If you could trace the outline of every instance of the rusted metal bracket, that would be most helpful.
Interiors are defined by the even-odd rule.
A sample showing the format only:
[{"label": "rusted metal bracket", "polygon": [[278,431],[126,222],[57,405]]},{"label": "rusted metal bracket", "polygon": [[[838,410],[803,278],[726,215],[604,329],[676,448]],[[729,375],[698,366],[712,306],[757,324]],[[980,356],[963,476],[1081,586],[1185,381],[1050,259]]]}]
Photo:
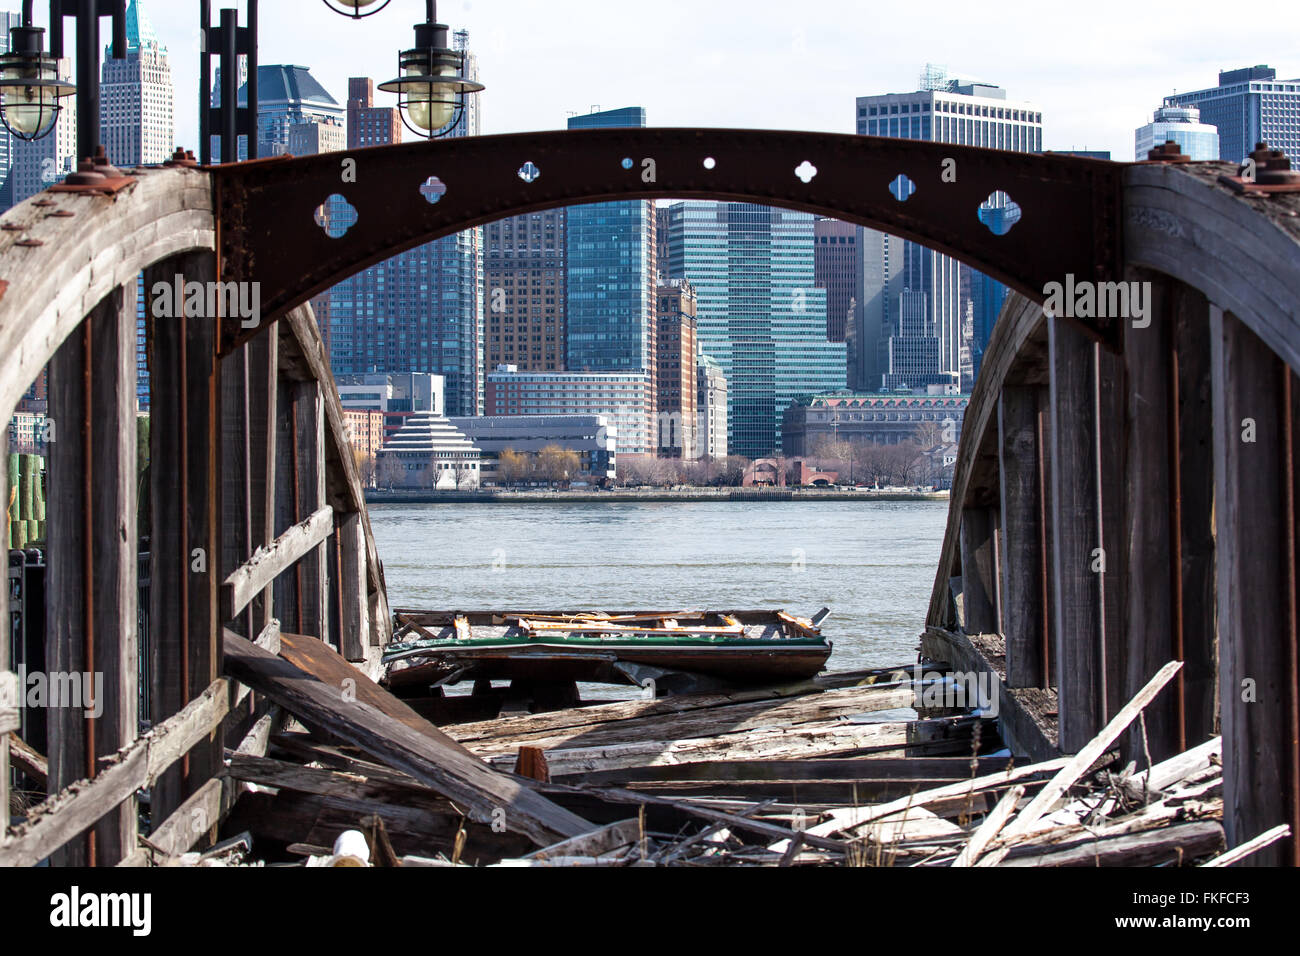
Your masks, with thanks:
[{"label": "rusted metal bracket", "polygon": [[[437,140],[292,158],[280,157],[212,167],[222,281],[260,281],[263,320],[267,322],[370,265],[431,240],[512,215],[580,203],[637,199],[675,198],[743,201],[807,211],[889,232],[958,258],[1038,302],[1049,282],[1119,279],[1122,271],[1121,209],[1123,164],[1075,156],[1030,154],[912,140],[835,134],[757,130],[648,128],[540,132]],[[995,235],[978,216],[979,207],[999,189],[1020,207],[1020,217],[1005,235]],[[1087,330],[1108,342],[1117,338],[1113,319],[1096,319]],[[346,220],[327,221],[331,195],[352,207]],[[242,330],[223,341],[223,352],[240,344],[256,331]],[[897,199],[889,187],[901,174],[912,183]]]},{"label": "rusted metal bracket", "polygon": [[1291,170],[1291,161],[1282,150],[1269,148],[1266,143],[1260,141],[1249,155],[1248,163],[1243,164],[1236,176],[1220,176],[1219,181],[1229,186],[1240,194],[1253,195],[1300,194],[1300,171]]}]

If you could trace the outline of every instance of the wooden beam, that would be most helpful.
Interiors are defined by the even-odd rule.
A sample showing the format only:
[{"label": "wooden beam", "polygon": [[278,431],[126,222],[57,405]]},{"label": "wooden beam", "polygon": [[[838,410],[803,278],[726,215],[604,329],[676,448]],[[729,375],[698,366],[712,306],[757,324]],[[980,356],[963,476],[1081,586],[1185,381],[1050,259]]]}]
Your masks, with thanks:
[{"label": "wooden beam", "polygon": [[337,586],[340,594],[340,652],[347,660],[364,661],[370,642],[371,625],[369,612],[365,534],[360,514],[354,512],[337,516],[335,533],[340,551],[341,576]]},{"label": "wooden beam", "polygon": [[[250,341],[247,347],[250,367],[249,386],[251,470],[252,493],[249,502],[256,545],[269,546],[277,536],[274,513],[276,470],[276,395],[278,371],[278,335],[270,331]],[[254,605],[260,608],[260,625],[263,629],[274,619],[273,590],[269,585]]]},{"label": "wooden beam", "polygon": [[[275,531],[271,540],[306,517],[309,513],[299,513],[297,493],[297,470],[295,464],[295,450],[297,442],[293,394],[293,383],[282,374],[278,374],[274,404],[275,412],[273,476],[273,505],[270,522]],[[298,573],[277,576],[272,585],[273,601],[276,615],[285,631],[299,632],[299,590]],[[278,353],[282,362],[287,352],[282,334]],[[285,328],[281,322],[280,333]]]},{"label": "wooden beam", "polygon": [[1181,502],[1182,645],[1185,668],[1180,674],[1184,705],[1184,740],[1189,745],[1218,733],[1218,642],[1215,595],[1215,561],[1214,412],[1211,363],[1209,302],[1202,293],[1181,284],[1172,291],[1174,328],[1172,346],[1177,372],[1179,498]]},{"label": "wooden beam", "polygon": [[1005,546],[1002,564],[1002,632],[1006,641],[1006,680],[1009,687],[1042,687],[1045,683],[1043,594],[1041,586],[1046,558],[1042,547],[1039,508],[1040,486],[1038,464],[1039,448],[1037,430],[1039,386],[1003,386],[999,402],[1000,468],[1001,514]]},{"label": "wooden beam", "polygon": [[150,847],[165,857],[179,856],[187,852],[221,819],[223,812],[223,779],[215,776],[202,786],[168,817],[152,830],[148,837]]},{"label": "wooden beam", "polygon": [[965,632],[975,634],[1000,632],[998,613],[994,519],[991,509],[983,507],[968,507],[963,510],[961,532],[963,611]]},{"label": "wooden beam", "polygon": [[0,866],[32,866],[83,832],[123,802],[128,802],[136,790],[154,786],[161,774],[209,737],[228,712],[228,682],[223,679],[215,682],[178,713],[135,740],[109,762],[94,779],[60,791],[35,809],[24,823],[14,829],[9,840],[0,844]]},{"label": "wooden beam", "polygon": [[[217,319],[209,317],[154,318],[152,295],[157,282],[170,292],[176,281],[215,282],[215,257],[208,251],[179,256],[148,268],[145,278],[151,381],[151,635],[151,703],[155,725],[178,711],[194,694],[211,683],[218,673],[218,585],[220,581],[220,496],[215,483],[220,472],[219,390],[215,364]],[[220,745],[215,741],[195,749],[181,766],[160,781],[152,796],[154,813],[166,817],[213,774],[220,763]]]},{"label": "wooden beam", "polygon": [[[1181,658],[1176,634],[1174,570],[1178,563],[1171,510],[1177,514],[1178,502],[1174,496],[1171,454],[1171,431],[1177,428],[1176,411],[1171,403],[1173,370],[1169,361],[1172,342],[1171,288],[1167,281],[1152,281],[1151,323],[1146,327],[1126,329],[1124,353],[1130,386],[1127,401],[1126,508],[1124,538],[1130,578],[1126,611],[1129,637],[1124,688],[1131,696],[1167,661]],[[1140,727],[1135,727],[1123,738],[1122,759],[1144,763],[1148,750],[1152,760],[1163,760],[1181,750],[1179,735],[1179,697],[1176,691],[1162,696],[1145,713],[1145,740]]]},{"label": "wooden beam", "polygon": [[1059,744],[1063,752],[1071,752],[1090,741],[1102,724],[1103,622],[1101,559],[1109,559],[1100,541],[1100,490],[1097,480],[1096,414],[1097,390],[1095,342],[1063,320],[1049,315],[1052,425],[1051,447],[1054,631],[1059,637],[1057,672],[1059,703]]},{"label": "wooden beam", "polygon": [[[1288,798],[1288,768],[1295,766],[1297,742],[1289,735],[1289,709],[1296,693],[1294,670],[1288,675],[1287,646],[1296,639],[1288,618],[1288,604],[1296,599],[1288,575],[1288,541],[1294,534],[1280,514],[1287,499],[1285,450],[1290,439],[1285,430],[1282,398],[1289,372],[1278,357],[1235,317],[1211,307],[1211,339],[1215,414],[1215,512],[1218,572],[1218,620],[1224,775],[1224,826],[1230,848],[1289,820],[1294,806]],[[1263,849],[1243,861],[1243,865],[1274,866],[1295,862],[1296,840],[1292,838]]]},{"label": "wooden beam", "polygon": [[234,634],[225,633],[226,667],[229,674],[261,691],[295,715],[350,742],[395,767],[409,773],[463,806],[470,817],[481,823],[502,822],[507,829],[524,834],[541,846],[594,829],[593,825],[521,786],[518,782],[406,726],[394,718],[354,700]]},{"label": "wooden beam", "polygon": [[[324,407],[321,384],[317,380],[294,384],[294,403],[299,445],[297,459],[300,509],[308,513],[316,513],[329,507],[326,502]],[[301,558],[302,616],[296,632],[310,634],[330,644],[329,613],[329,596],[330,580],[327,544],[323,538]],[[326,534],[332,531],[332,519]]]},{"label": "wooden beam", "polygon": [[269,548],[260,549],[245,563],[233,571],[224,581],[222,587],[222,615],[227,620],[233,620],[256,597],[279,576],[287,571],[304,556],[313,554],[333,531],[333,509],[327,504],[276,538]]},{"label": "wooden beam", "polygon": [[10,732],[6,735],[12,767],[42,788],[46,787],[48,775],[48,765],[44,756],[26,743],[14,733]]},{"label": "wooden beam", "polygon": [[[53,677],[79,675],[80,699],[56,701],[48,713],[50,768],[48,787],[51,793],[96,772],[99,757],[116,752],[134,738],[138,724],[135,705],[138,698],[136,495],[136,288],[134,282],[107,295],[60,348],[50,366],[49,417],[60,429],[49,444],[48,589],[60,599],[50,602],[47,618],[47,668]],[[95,828],[94,839],[69,846],[58,862],[113,864],[134,848],[137,813],[133,805],[114,809],[111,818]]]}]

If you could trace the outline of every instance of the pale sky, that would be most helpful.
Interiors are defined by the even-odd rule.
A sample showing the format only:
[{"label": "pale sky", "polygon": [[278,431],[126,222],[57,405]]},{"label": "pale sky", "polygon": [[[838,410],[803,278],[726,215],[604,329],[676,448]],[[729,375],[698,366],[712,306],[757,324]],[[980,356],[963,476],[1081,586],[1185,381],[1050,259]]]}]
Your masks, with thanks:
[{"label": "pale sky", "polygon": [[[1045,149],[1109,149],[1116,160],[1132,160],[1134,131],[1169,92],[1214,86],[1219,70],[1268,63],[1282,79],[1300,76],[1300,13],[1283,1],[1261,16],[1201,0],[1185,0],[1176,6],[1144,0],[1091,0],[1066,5],[1045,0],[935,0],[909,3],[815,0],[787,3],[745,0],[442,0],[438,18],[455,29],[466,28],[481,65],[483,133],[562,128],[568,112],[644,105],[651,126],[738,127],[854,132],[855,96],[915,90],[926,62],[946,66],[950,74],[1001,85],[1011,98],[1034,102],[1044,114]],[[342,105],[348,76],[366,75],[383,82],[397,73],[397,52],[413,44],[413,24],[424,19],[424,0],[395,0],[373,18],[353,21],[328,11],[322,0],[262,0],[259,53],[262,64],[289,63],[305,66]],[[198,0],[141,0],[171,58],[176,94],[176,142],[197,151]],[[44,24],[49,5],[38,1],[37,24]],[[377,94],[380,104],[395,103],[394,95]]]}]

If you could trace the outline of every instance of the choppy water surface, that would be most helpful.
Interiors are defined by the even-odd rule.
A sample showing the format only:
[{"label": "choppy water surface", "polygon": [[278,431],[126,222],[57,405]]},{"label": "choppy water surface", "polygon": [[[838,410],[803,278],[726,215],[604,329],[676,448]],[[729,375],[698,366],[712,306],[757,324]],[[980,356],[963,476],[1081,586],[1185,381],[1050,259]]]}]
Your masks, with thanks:
[{"label": "choppy water surface", "polygon": [[827,502],[730,502],[371,505],[371,519],[393,607],[485,609],[517,607],[557,609],[684,608],[782,608],[807,617],[825,605],[833,612],[822,628],[835,647],[828,667],[839,670],[906,663],[913,661],[940,553],[948,502]]}]

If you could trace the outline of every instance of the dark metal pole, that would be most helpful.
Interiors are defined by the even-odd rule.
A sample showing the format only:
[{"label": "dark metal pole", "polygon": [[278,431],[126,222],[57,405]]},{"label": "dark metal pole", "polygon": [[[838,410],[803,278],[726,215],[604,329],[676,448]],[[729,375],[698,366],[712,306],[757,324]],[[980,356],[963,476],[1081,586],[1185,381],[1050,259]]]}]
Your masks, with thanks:
[{"label": "dark metal pole", "polygon": [[236,28],[238,11],[233,8],[223,8],[220,12],[222,49],[220,54],[221,88],[221,163],[238,162],[238,127],[237,120],[238,65]]},{"label": "dark metal pole", "polygon": [[100,130],[99,49],[99,24],[97,0],[77,0],[76,38],[77,60],[77,158],[82,159],[93,157],[99,144]]},{"label": "dark metal pole", "polygon": [[247,42],[246,57],[247,55],[248,77],[246,85],[247,133],[247,158],[251,160],[258,158],[258,67],[257,44],[258,16],[258,0],[247,0],[247,24],[245,35]]},{"label": "dark metal pole", "polygon": [[211,90],[210,57],[208,47],[208,29],[210,25],[211,0],[200,0],[200,88],[199,93],[200,147],[200,163],[208,166],[211,162],[211,133],[210,126]]}]

